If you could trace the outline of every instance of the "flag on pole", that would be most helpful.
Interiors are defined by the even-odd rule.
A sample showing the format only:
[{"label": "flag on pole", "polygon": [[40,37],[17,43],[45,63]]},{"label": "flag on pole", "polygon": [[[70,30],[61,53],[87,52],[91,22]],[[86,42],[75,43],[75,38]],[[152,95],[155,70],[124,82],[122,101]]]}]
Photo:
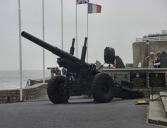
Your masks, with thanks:
[{"label": "flag on pole", "polygon": [[94,13],[101,13],[101,10],[102,6],[100,5],[89,3],[88,4],[88,13],[91,13],[89,14]]},{"label": "flag on pole", "polygon": [[89,3],[89,0],[77,0],[77,4],[84,4]]}]

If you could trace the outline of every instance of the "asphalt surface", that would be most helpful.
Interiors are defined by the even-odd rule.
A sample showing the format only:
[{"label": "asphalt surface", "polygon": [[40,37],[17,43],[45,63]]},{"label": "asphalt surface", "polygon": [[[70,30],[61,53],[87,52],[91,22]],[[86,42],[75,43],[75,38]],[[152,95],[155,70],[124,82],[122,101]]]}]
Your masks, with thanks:
[{"label": "asphalt surface", "polygon": [[137,100],[114,100],[110,103],[100,104],[93,103],[93,100],[83,99],[72,99],[69,104],[65,104],[55,105],[46,99],[43,100],[28,102],[9,104],[0,104],[0,128],[158,128],[158,126],[154,126],[146,123],[147,114],[147,105],[135,105]]}]

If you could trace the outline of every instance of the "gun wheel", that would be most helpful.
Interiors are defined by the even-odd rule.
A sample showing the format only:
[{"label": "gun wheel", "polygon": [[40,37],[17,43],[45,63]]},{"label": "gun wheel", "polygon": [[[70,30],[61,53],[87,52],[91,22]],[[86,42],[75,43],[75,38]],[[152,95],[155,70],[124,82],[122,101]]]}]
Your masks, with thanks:
[{"label": "gun wheel", "polygon": [[92,89],[93,97],[95,101],[95,102],[102,103],[110,102],[111,101],[113,97],[112,92],[112,86],[113,82],[112,78],[109,74],[105,73],[98,73],[94,78],[93,82],[92,83]]},{"label": "gun wheel", "polygon": [[67,89],[66,90],[64,85],[65,83],[65,77],[63,76],[55,76],[55,77],[51,79],[48,83],[47,93],[49,98],[52,103],[57,104],[64,103],[68,103],[69,95]]}]

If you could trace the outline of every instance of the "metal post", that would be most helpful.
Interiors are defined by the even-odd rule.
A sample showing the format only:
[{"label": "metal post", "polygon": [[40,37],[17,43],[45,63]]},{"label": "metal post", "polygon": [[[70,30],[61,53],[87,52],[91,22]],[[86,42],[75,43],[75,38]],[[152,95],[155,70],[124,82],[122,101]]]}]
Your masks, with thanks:
[{"label": "metal post", "polygon": [[[45,9],[44,11],[45,7],[44,4],[44,0],[42,0],[42,32],[43,36],[42,34],[43,38],[44,42],[45,40]],[[43,55],[43,83],[45,83],[45,52],[44,48],[42,49]]]},{"label": "metal post", "polygon": [[19,64],[20,68],[19,66],[20,74],[20,101],[23,101],[23,97],[22,84],[22,47],[21,32],[21,5],[20,0],[18,0],[18,14],[19,28]]},{"label": "metal post", "polygon": [[78,24],[77,19],[78,19],[77,14],[78,9],[77,8],[77,1],[75,0],[76,4],[76,55],[78,58],[78,27],[77,29]]},{"label": "metal post", "polygon": [[63,22],[63,0],[61,0],[61,35],[62,47],[62,51],[63,49],[63,41],[64,43],[63,38],[63,33],[64,35],[63,30],[64,29],[63,26],[64,28],[63,24],[64,20]]},{"label": "metal post", "polygon": [[88,35],[89,34],[88,31],[89,33],[88,29],[89,25],[88,22],[89,24],[88,19],[88,2],[87,5],[87,39],[88,37],[87,41],[87,63],[89,59],[88,58],[89,45],[88,44],[89,44],[88,41],[89,40]]},{"label": "metal post", "polygon": [[[147,50],[147,56],[149,56],[149,47],[150,41],[148,40],[146,40]],[[149,62],[147,62],[147,69],[149,65]]]}]

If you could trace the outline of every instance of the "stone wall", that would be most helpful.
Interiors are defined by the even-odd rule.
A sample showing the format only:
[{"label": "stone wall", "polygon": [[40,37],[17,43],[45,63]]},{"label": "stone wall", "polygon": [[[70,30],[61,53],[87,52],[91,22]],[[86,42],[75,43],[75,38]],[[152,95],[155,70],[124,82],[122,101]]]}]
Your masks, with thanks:
[{"label": "stone wall", "polygon": [[154,68],[150,69],[146,68],[126,68],[122,69],[104,69],[103,72],[105,72],[111,75],[114,80],[119,83],[121,83],[121,81],[125,81],[132,82],[134,84],[134,88],[137,89],[145,89],[153,87],[157,88],[161,88],[166,89],[167,87],[167,68]]},{"label": "stone wall", "polygon": [[[133,90],[135,90],[140,91],[144,93],[145,97],[149,97],[151,93],[159,93],[161,91],[167,91],[167,68],[155,68],[151,69],[145,68],[125,68],[123,69],[104,69],[103,72],[110,74],[114,80],[115,81],[121,84],[121,81],[125,81],[129,82],[133,84]],[[163,78],[165,74],[165,81],[164,83],[162,82],[163,80],[159,78],[159,74],[163,75]],[[149,75],[151,74],[155,74],[155,76],[154,78]],[[155,85],[157,86],[152,86]]]},{"label": "stone wall", "polygon": [[[46,96],[47,92],[46,89],[47,91],[47,84],[39,83],[40,84],[36,84],[32,86],[27,87],[23,89],[23,101],[27,101],[37,99],[41,97],[42,97]],[[18,89],[11,89],[9,90],[0,90],[0,104],[3,103],[10,103],[19,102],[20,100],[20,90]]]}]

